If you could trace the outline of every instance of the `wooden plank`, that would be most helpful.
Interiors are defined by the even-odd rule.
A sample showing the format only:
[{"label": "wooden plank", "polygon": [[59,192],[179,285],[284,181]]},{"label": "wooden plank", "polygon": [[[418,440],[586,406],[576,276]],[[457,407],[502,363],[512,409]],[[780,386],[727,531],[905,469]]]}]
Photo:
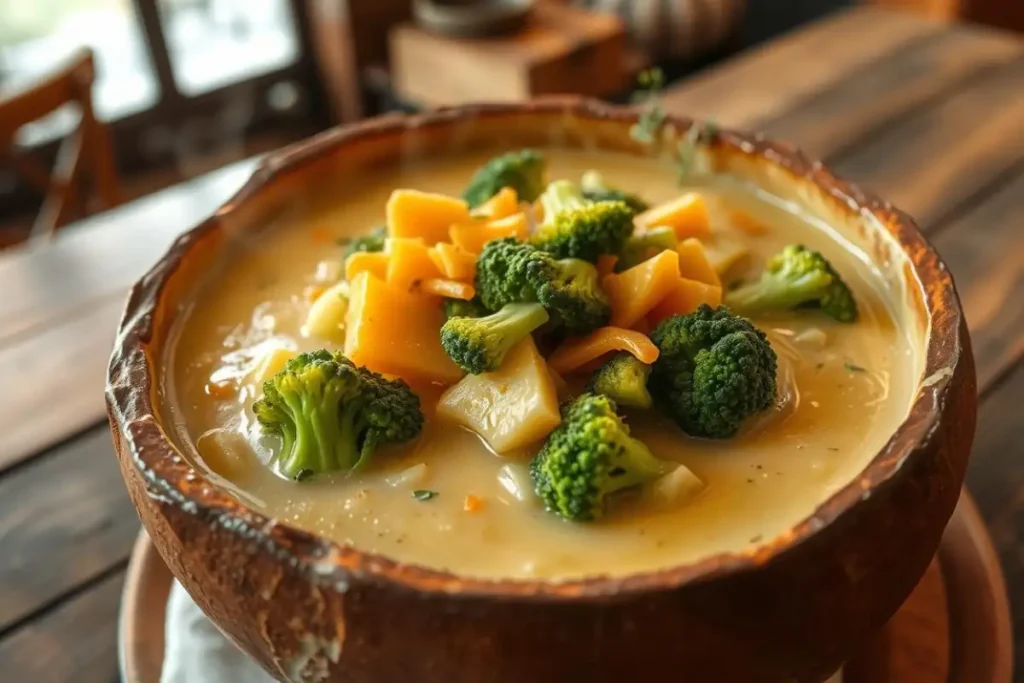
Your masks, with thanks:
[{"label": "wooden plank", "polygon": [[919,111],[887,129],[831,165],[839,174],[876,191],[926,226],[944,217],[1015,164],[1024,154],[1024,59],[1018,59],[976,80],[937,105]]},{"label": "wooden plank", "polygon": [[978,372],[979,387],[988,387],[1009,366],[1024,355],[1024,209],[1024,171],[986,200],[945,228],[933,241],[954,276],[970,328]]},{"label": "wooden plank", "polygon": [[756,127],[757,123],[778,116],[812,94],[845,80],[858,69],[918,39],[943,30],[943,24],[922,19],[911,14],[894,12],[867,7],[859,7],[838,13],[759,48],[751,50],[665,93],[664,104],[667,110],[700,118],[710,118],[730,127]]},{"label": "wooden plank", "polygon": [[256,164],[256,159],[247,159],[66,227],[51,243],[4,252],[0,257],[0,306],[0,344],[34,329],[51,325],[104,298],[123,298],[125,290],[151,266],[179,234],[192,227],[212,212],[243,184]]},{"label": "wooden plank", "polygon": [[0,480],[0,631],[4,631],[13,623],[126,559],[139,529],[139,522],[124,487],[107,426],[99,426],[51,455]]},{"label": "wooden plank", "polygon": [[13,633],[0,642],[0,668],[4,681],[42,683],[111,683],[119,680],[117,657],[117,623],[120,593],[124,574],[119,572],[65,603],[52,612]]},{"label": "wooden plank", "polygon": [[921,106],[925,106],[947,91],[961,87],[994,67],[1003,64],[1024,53],[1024,41],[1003,32],[963,25],[950,27],[903,45],[852,73],[840,85],[828,88],[798,103],[779,117],[758,126],[768,137],[794,142],[814,157],[829,159],[863,138],[877,128]]},{"label": "wooden plank", "polygon": [[106,370],[123,304],[119,297],[87,310],[81,315],[0,349],[0,377],[4,379],[6,391],[0,392],[0,471],[101,421],[105,416],[104,390]]}]

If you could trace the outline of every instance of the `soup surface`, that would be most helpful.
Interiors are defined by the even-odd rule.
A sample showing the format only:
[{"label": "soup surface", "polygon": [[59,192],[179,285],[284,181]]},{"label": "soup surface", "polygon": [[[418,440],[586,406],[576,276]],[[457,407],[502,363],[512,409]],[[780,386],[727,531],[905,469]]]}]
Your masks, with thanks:
[{"label": "soup surface", "polygon": [[[250,406],[261,392],[252,372],[271,349],[307,350],[324,346],[323,340],[306,338],[301,330],[309,304],[303,290],[336,278],[343,254],[334,238],[365,232],[382,221],[384,204],[394,187],[408,187],[457,195],[486,156],[482,153],[344,180],[333,195],[302,202],[254,238],[238,243],[200,291],[179,330],[172,363],[170,410],[179,427],[198,447],[200,464],[238,496],[265,514],[336,540],[397,559],[475,577],[560,579],[590,575],[621,575],[685,563],[722,551],[736,551],[767,542],[812,513],[826,498],[852,480],[883,445],[908,412],[918,368],[907,333],[897,324],[881,279],[862,256],[826,227],[735,181],[725,179],[697,188],[709,201],[713,234],[708,250],[749,249],[750,272],[756,276],[764,259],[788,243],[801,242],[825,254],[857,295],[861,315],[855,324],[839,324],[814,311],[753,320],[767,334],[779,357],[780,404],[732,439],[719,441],[691,439],[663,417],[627,413],[632,431],[660,458],[684,463],[704,485],[681,503],[639,493],[617,503],[598,523],[572,524],[546,512],[532,492],[527,467],[535,448],[503,457],[494,454],[476,434],[432,416],[438,392],[419,391],[428,421],[416,443],[376,453],[371,466],[355,476],[331,475],[300,483],[281,478],[268,465],[273,440],[259,434]],[[578,179],[585,170],[597,168],[611,184],[638,192],[651,204],[680,195],[675,174],[658,162],[624,156],[545,149],[551,178]],[[754,237],[736,224],[741,215],[767,228]]]}]

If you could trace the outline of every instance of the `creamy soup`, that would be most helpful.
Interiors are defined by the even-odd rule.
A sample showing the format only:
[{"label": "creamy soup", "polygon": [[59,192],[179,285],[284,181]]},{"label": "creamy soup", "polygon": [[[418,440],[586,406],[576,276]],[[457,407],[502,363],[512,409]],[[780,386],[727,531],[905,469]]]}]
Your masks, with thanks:
[{"label": "creamy soup", "polygon": [[[855,324],[840,324],[815,311],[754,320],[767,334],[779,357],[779,406],[758,417],[733,439],[714,441],[689,438],[665,418],[626,411],[631,430],[660,458],[685,464],[701,481],[683,501],[647,491],[620,498],[599,522],[569,523],[545,511],[533,493],[527,467],[535,447],[503,457],[491,452],[477,435],[432,416],[439,392],[418,388],[427,418],[423,434],[414,444],[378,451],[370,467],[351,477],[335,474],[300,483],[284,479],[268,466],[274,440],[259,435],[250,406],[261,392],[253,373],[271,349],[310,350],[325,343],[302,335],[309,290],[337,278],[343,252],[333,239],[363,232],[380,223],[389,193],[397,186],[457,194],[485,155],[450,158],[397,172],[368,173],[356,182],[348,177],[334,195],[299,207],[258,236],[237,246],[198,294],[178,334],[173,361],[172,415],[197,446],[201,466],[247,503],[268,515],[330,538],[403,561],[476,577],[561,579],[589,575],[621,575],[691,562],[713,553],[742,550],[770,540],[804,518],[863,469],[907,415],[918,366],[907,332],[897,324],[883,280],[865,259],[826,227],[735,181],[715,181],[698,189],[708,199],[714,236],[707,249],[718,260],[750,254],[732,270],[757,275],[765,258],[786,244],[800,242],[824,253],[856,294],[861,314]],[[546,149],[551,177],[578,179],[586,169],[598,168],[610,183],[636,192],[652,204],[680,195],[675,174],[656,162],[623,156]],[[742,229],[751,220],[766,229],[757,237]]]}]

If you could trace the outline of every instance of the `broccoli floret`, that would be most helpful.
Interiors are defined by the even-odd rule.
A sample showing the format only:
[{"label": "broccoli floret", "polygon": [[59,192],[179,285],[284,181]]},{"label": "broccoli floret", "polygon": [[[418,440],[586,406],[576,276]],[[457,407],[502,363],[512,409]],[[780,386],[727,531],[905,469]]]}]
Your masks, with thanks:
[{"label": "broccoli floret", "polygon": [[356,366],[341,354],[322,349],[301,354],[288,362],[282,370],[264,384],[263,397],[254,403],[253,410],[264,432],[281,436],[283,443],[277,461],[280,471],[289,478],[302,479],[309,475],[335,471],[351,471],[364,464],[381,444],[405,442],[416,437],[422,428],[423,420],[418,397],[402,380],[389,380],[378,374]]},{"label": "broccoli floret", "polygon": [[572,521],[588,521],[596,519],[603,514],[607,497],[622,490],[637,486],[657,477],[669,470],[672,466],[656,458],[644,443],[630,436],[629,428],[617,413],[615,401],[605,396],[589,392],[562,406],[562,422],[551,434],[530,465],[531,478],[536,492],[548,510]]},{"label": "broccoli floret", "polygon": [[636,214],[646,211],[650,206],[638,196],[609,186],[605,182],[601,174],[594,170],[589,170],[582,175],[581,186],[584,196],[588,199],[595,202],[606,201],[622,201]]},{"label": "broccoli floret", "polygon": [[726,304],[745,314],[756,315],[775,311],[806,307],[820,308],[822,312],[840,322],[853,322],[858,318],[857,306],[851,291],[831,265],[820,253],[797,244],[788,246],[767,261],[766,269],[758,281],[728,291]]},{"label": "broccoli floret", "polygon": [[633,212],[623,201],[609,201],[593,202],[585,198],[580,188],[571,182],[563,180],[552,182],[540,197],[544,212],[544,222],[535,230],[532,240],[534,245],[553,254],[557,258],[576,258],[595,263],[600,254],[618,254],[627,239],[633,232]]},{"label": "broccoli floret", "polygon": [[441,343],[448,356],[462,369],[472,374],[495,371],[500,367],[507,353],[520,341],[549,320],[549,315],[540,303],[520,303],[506,305],[495,313],[482,317],[452,317],[441,327]]},{"label": "broccoli floret", "polygon": [[592,376],[587,386],[588,390],[610,397],[619,405],[640,408],[650,408],[653,402],[646,386],[647,381],[652,369],[650,365],[644,363],[628,352],[619,352],[599,368]]},{"label": "broccoli floret", "polygon": [[485,202],[505,187],[512,187],[521,201],[533,202],[543,191],[545,186],[546,162],[542,154],[536,150],[524,149],[499,156],[492,159],[476,171],[468,186],[463,193],[463,197],[470,207],[474,208]]},{"label": "broccoli floret", "polygon": [[443,306],[446,319],[450,319],[454,317],[462,317],[477,318],[482,317],[490,313],[483,305],[477,296],[470,300],[452,299],[445,299]]},{"label": "broccoli floret", "polygon": [[648,385],[657,406],[671,416],[685,432],[693,436],[713,438],[728,438],[735,434],[746,419],[770,407],[776,396],[777,358],[764,333],[746,319],[732,314],[725,306],[714,309],[704,303],[692,314],[671,317],[659,324],[650,335],[660,352]]},{"label": "broccoli floret", "polygon": [[344,254],[346,259],[354,253],[365,252],[376,252],[383,251],[387,234],[387,227],[382,225],[374,228],[369,234],[364,235],[354,238],[348,242]]},{"label": "broccoli floret", "polygon": [[641,263],[652,251],[659,252],[668,249],[675,249],[679,241],[673,228],[665,227],[658,227],[630,237],[623,247],[615,267],[616,272],[620,272]]},{"label": "broccoli floret", "polygon": [[551,315],[553,325],[562,329],[569,334],[583,334],[606,324],[610,316],[610,305],[606,293],[600,288],[597,270],[591,263],[577,259],[556,259],[552,255],[533,246],[510,237],[490,241],[485,246],[477,261],[476,288],[481,301],[489,310],[497,310],[510,303],[541,303]]}]

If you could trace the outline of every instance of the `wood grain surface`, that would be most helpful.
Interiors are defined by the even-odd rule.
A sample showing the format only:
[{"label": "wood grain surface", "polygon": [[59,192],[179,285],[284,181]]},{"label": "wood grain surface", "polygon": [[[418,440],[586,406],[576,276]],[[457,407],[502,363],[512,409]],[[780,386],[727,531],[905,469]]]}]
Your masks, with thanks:
[{"label": "wood grain surface", "polygon": [[[973,336],[983,403],[968,484],[990,525],[1006,572],[1016,619],[1024,616],[1024,441],[1019,437],[1024,391],[1024,44],[1019,37],[987,29],[939,23],[874,8],[859,7],[837,14],[679,84],[665,98],[672,112],[716,117],[723,124],[760,127],[823,156],[840,173],[879,192],[916,217],[933,238],[956,280]],[[115,681],[114,632],[119,585],[137,524],[116,474],[104,420],[102,380],[124,292],[178,233],[198,222],[240,185],[253,162],[230,167],[65,229],[51,245],[0,255],[0,291],[18,294],[0,297],[0,378],[9,389],[0,393],[0,673],[0,679],[86,683]]]}]

